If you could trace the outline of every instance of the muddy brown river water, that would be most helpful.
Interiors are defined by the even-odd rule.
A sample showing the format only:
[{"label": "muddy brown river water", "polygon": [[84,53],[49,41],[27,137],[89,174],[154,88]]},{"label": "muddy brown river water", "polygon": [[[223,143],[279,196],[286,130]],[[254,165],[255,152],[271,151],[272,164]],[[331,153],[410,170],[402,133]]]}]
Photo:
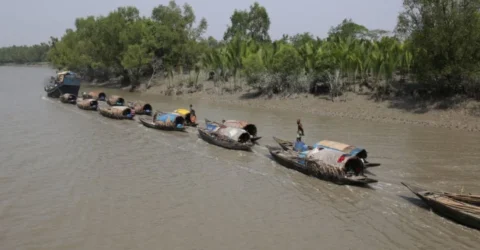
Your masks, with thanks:
[{"label": "muddy brown river water", "polygon": [[[480,133],[401,125],[383,124],[345,119],[215,105],[198,101],[192,102],[200,119],[245,119],[255,123],[262,137],[260,145],[273,144],[272,136],[295,139],[296,118],[302,118],[308,144],[323,139],[336,140],[367,148],[370,161],[383,164],[370,170],[379,181],[371,189],[331,184],[285,168],[273,162],[264,147],[256,146],[253,153],[229,151],[204,143],[193,133],[171,133],[148,129],[133,121],[117,121],[44,97],[43,80],[55,72],[45,68],[23,67],[0,67],[0,249],[10,250],[35,249],[242,249],[477,249],[480,244],[480,231],[469,229],[430,212],[414,195],[401,185],[402,181],[444,191],[480,193]],[[189,105],[190,101],[105,89],[108,94],[117,93],[129,100],[141,99],[150,102],[156,109],[169,111]]]}]

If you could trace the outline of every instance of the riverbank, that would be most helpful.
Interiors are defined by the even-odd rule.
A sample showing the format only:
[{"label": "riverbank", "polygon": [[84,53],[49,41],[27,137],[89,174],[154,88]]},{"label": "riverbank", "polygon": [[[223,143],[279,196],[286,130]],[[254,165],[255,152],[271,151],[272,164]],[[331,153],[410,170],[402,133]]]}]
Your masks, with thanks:
[{"label": "riverbank", "polygon": [[219,104],[224,103],[233,104],[241,106],[256,107],[264,109],[283,110],[287,110],[307,114],[336,117],[342,117],[379,122],[402,124],[410,124],[434,127],[439,127],[479,132],[480,130],[480,104],[475,102],[466,102],[457,107],[446,110],[436,110],[426,104],[424,109],[431,109],[423,112],[421,107],[416,111],[409,111],[400,107],[394,107],[396,104],[389,101],[377,102],[371,101],[368,97],[349,93],[346,101],[335,102],[310,95],[299,95],[287,98],[255,99],[245,99],[243,94],[239,94],[215,96],[204,93],[195,93],[181,96],[180,98],[195,99],[202,99],[210,102]]},{"label": "riverbank", "polygon": [[[239,82],[235,87],[232,83],[214,85],[211,81],[200,81],[194,85],[192,81],[192,75],[181,79],[177,78],[171,81],[161,80],[163,81],[154,80],[150,88],[146,87],[148,81],[146,78],[136,91],[149,95],[168,96],[175,96],[182,99],[199,100],[220,104],[233,104],[239,106],[260,108],[270,110],[279,110],[292,111],[307,114],[335,117],[341,117],[378,122],[401,124],[410,124],[431,127],[437,127],[476,132],[480,132],[480,102],[466,99],[460,96],[439,101],[426,101],[412,98],[408,99],[402,98],[376,101],[371,98],[371,94],[367,93],[361,94],[349,92],[332,102],[329,96],[317,96],[310,94],[294,94],[286,96],[270,96],[258,95],[243,83]],[[96,88],[107,88],[120,89],[121,85],[118,80],[102,83],[92,83],[87,85]],[[131,87],[127,86],[122,89],[127,92]],[[202,75],[200,79],[206,79]],[[238,90],[233,93],[232,89]]]},{"label": "riverbank", "polygon": [[347,93],[333,102],[328,96],[316,96],[309,94],[295,94],[283,97],[275,96],[267,97],[258,95],[252,90],[244,90],[232,94],[227,88],[214,87],[211,83],[203,82],[196,87],[171,88],[166,84],[155,85],[148,89],[140,87],[140,91],[149,95],[174,95],[178,98],[185,99],[206,101],[210,103],[227,104],[271,110],[283,110],[316,115],[335,117],[342,117],[379,122],[401,124],[410,124],[431,127],[437,127],[478,132],[480,131],[480,102],[465,99],[461,97],[451,98],[436,102],[416,100],[394,99],[379,101],[375,101],[367,94]]},{"label": "riverbank", "polygon": [[14,67],[12,66],[21,67],[49,67],[52,65],[48,62],[37,62],[35,63],[30,63],[20,64],[14,63],[0,64],[0,66],[7,66]]}]

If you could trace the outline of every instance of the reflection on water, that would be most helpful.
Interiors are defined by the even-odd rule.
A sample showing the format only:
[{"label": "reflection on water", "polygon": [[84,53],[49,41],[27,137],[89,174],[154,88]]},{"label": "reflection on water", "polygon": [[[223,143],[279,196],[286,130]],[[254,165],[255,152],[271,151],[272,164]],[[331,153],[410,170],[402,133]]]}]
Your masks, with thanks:
[{"label": "reflection on water", "polygon": [[[368,148],[370,162],[381,162],[382,166],[371,170],[379,181],[372,189],[336,185],[309,177],[275,164],[264,147],[256,146],[253,153],[230,151],[204,143],[193,133],[170,133],[148,129],[133,121],[117,121],[44,97],[41,80],[52,72],[42,68],[0,67],[0,112],[1,116],[0,151],[0,249],[475,249],[480,242],[480,233],[449,221],[428,211],[400,182],[411,182],[435,189],[458,192],[462,190],[480,194],[478,163],[479,134],[465,132],[306,115],[301,117],[296,113],[255,110],[226,105],[221,106],[192,101],[198,116],[212,120],[231,119],[246,119],[257,124],[262,145],[273,144],[272,135],[293,140],[296,132],[295,119],[302,118],[309,144],[325,138],[341,141]],[[128,100],[142,99],[151,103],[155,109],[170,111],[182,107],[188,108],[189,102],[170,98],[135,94],[107,89],[107,93],[121,94]]]}]

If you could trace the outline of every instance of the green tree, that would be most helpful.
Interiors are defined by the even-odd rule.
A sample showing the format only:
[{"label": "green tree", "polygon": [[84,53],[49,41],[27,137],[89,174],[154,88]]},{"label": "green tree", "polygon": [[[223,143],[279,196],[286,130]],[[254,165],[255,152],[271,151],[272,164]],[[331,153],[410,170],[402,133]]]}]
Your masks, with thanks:
[{"label": "green tree", "polygon": [[154,22],[152,28],[152,35],[151,40],[157,57],[162,58],[166,68],[171,72],[176,68],[181,72],[184,66],[192,68],[200,58],[199,49],[197,43],[208,27],[206,19],[202,18],[198,26],[194,26],[196,18],[193,10],[191,6],[187,4],[183,5],[183,10],[173,0],[166,6],[160,5],[152,10],[152,19]]},{"label": "green tree", "polygon": [[329,38],[335,37],[339,37],[343,39],[346,39],[350,37],[355,38],[359,38],[367,34],[368,30],[365,26],[361,25],[358,24],[352,21],[352,19],[344,19],[340,24],[336,26],[331,28],[328,33]]},{"label": "green tree", "polygon": [[308,43],[315,43],[316,41],[316,40],[313,36],[313,35],[308,32],[304,32],[306,33],[297,34],[289,38],[288,41],[290,41],[295,48],[299,48],[303,46]]},{"label": "green tree", "polygon": [[461,87],[460,83],[479,73],[480,65],[480,0],[466,0],[462,1],[452,0],[403,0],[404,10],[399,16],[396,31],[400,36],[409,38],[412,44],[415,61],[415,68],[419,78],[427,82],[435,83],[435,86],[445,89],[450,93],[460,91]]},{"label": "green tree", "polygon": [[269,32],[270,24],[270,19],[268,13],[264,7],[257,2],[255,2],[250,8],[248,12],[245,10],[235,10],[231,17],[231,23],[224,34],[224,40],[228,41],[232,39],[237,36],[243,39],[249,38],[254,40],[258,42],[269,42],[270,40]]},{"label": "green tree", "polygon": [[38,44],[31,46],[15,46],[0,48],[0,64],[14,63],[18,64],[31,63],[46,62],[46,55],[51,47],[45,43],[40,43],[42,44]]},{"label": "green tree", "polygon": [[302,59],[298,53],[293,46],[289,45],[281,45],[281,47],[278,51],[273,58],[272,69],[274,73],[280,74],[284,76],[293,75],[297,75],[301,73],[302,69]]},{"label": "green tree", "polygon": [[133,45],[129,45],[126,51],[123,56],[122,61],[122,66],[128,71],[131,78],[132,84],[133,86],[137,86],[139,82],[138,82],[142,74],[142,70],[152,61],[152,53],[149,53],[147,48],[143,47],[137,43]]}]

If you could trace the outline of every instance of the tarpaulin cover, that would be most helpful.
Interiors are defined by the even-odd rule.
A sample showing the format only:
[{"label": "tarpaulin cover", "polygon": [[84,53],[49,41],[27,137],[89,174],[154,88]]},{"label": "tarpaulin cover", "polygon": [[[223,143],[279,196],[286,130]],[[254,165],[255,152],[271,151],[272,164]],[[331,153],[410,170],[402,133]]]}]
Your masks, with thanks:
[{"label": "tarpaulin cover", "polygon": [[244,130],[239,128],[229,127],[220,127],[216,132],[220,134],[228,137],[233,140],[238,141],[240,137],[244,134],[248,134],[249,133]]},{"label": "tarpaulin cover", "polygon": [[152,107],[151,106],[151,105],[145,102],[141,101],[136,101],[134,102],[129,102],[129,104],[128,106],[133,109],[134,109],[137,114],[141,114],[149,112],[151,112]]},{"label": "tarpaulin cover", "polygon": [[109,97],[107,101],[108,104],[114,106],[112,105],[123,106],[124,104],[124,99],[122,97],[115,95],[113,95]]},{"label": "tarpaulin cover", "polygon": [[206,125],[206,129],[211,132],[216,132],[219,128],[220,130],[220,126],[218,124],[212,123],[207,123]]},{"label": "tarpaulin cover", "polygon": [[184,119],[180,114],[176,113],[163,113],[156,115],[154,118],[154,123],[158,125],[169,127],[173,127],[182,128],[184,125],[185,120]]},{"label": "tarpaulin cover", "polygon": [[232,127],[241,128],[247,131],[250,135],[255,136],[257,135],[257,129],[255,125],[246,121],[234,120],[226,120],[223,124],[229,127]]},{"label": "tarpaulin cover", "polygon": [[165,113],[157,115],[156,120],[157,121],[165,123],[170,122],[174,122],[175,120],[179,115],[174,113]]},{"label": "tarpaulin cover", "polygon": [[178,109],[172,112],[177,113],[178,113],[182,115],[183,116],[185,116],[189,114],[190,112],[189,110],[185,109]]},{"label": "tarpaulin cover", "polygon": [[77,106],[82,107],[80,108],[84,108],[97,107],[98,103],[95,99],[85,99],[77,101]]},{"label": "tarpaulin cover", "polygon": [[313,161],[320,161],[329,165],[340,169],[344,169],[346,163],[351,157],[344,154],[344,153],[337,150],[327,149],[326,148],[322,149],[314,148],[316,149],[310,150],[312,151],[307,151],[306,156],[308,160]]},{"label": "tarpaulin cover", "polygon": [[249,125],[249,123],[245,121],[231,120],[226,120],[223,124],[229,127],[231,127],[242,128],[242,130],[245,126]]},{"label": "tarpaulin cover", "polygon": [[238,141],[242,135],[247,134],[248,136],[248,132],[241,128],[229,127],[215,123],[207,123],[206,125],[206,129],[211,132],[219,134],[227,137],[235,141]]},{"label": "tarpaulin cover", "polygon": [[327,148],[335,150],[341,151],[344,153],[352,155],[355,155],[361,152],[362,151],[364,151],[364,149],[355,147],[355,146],[350,145],[338,142],[327,140],[323,140],[319,142],[315,144],[314,143],[314,147],[318,147]]},{"label": "tarpaulin cover", "polygon": [[90,98],[98,100],[99,99],[105,99],[106,97],[105,93],[101,92],[100,93],[96,92],[90,92],[85,96],[82,98],[86,99],[90,99]]},{"label": "tarpaulin cover", "polygon": [[116,114],[121,114],[125,115],[126,114],[133,113],[131,109],[129,107],[123,106],[115,106],[110,108],[113,113]]}]

